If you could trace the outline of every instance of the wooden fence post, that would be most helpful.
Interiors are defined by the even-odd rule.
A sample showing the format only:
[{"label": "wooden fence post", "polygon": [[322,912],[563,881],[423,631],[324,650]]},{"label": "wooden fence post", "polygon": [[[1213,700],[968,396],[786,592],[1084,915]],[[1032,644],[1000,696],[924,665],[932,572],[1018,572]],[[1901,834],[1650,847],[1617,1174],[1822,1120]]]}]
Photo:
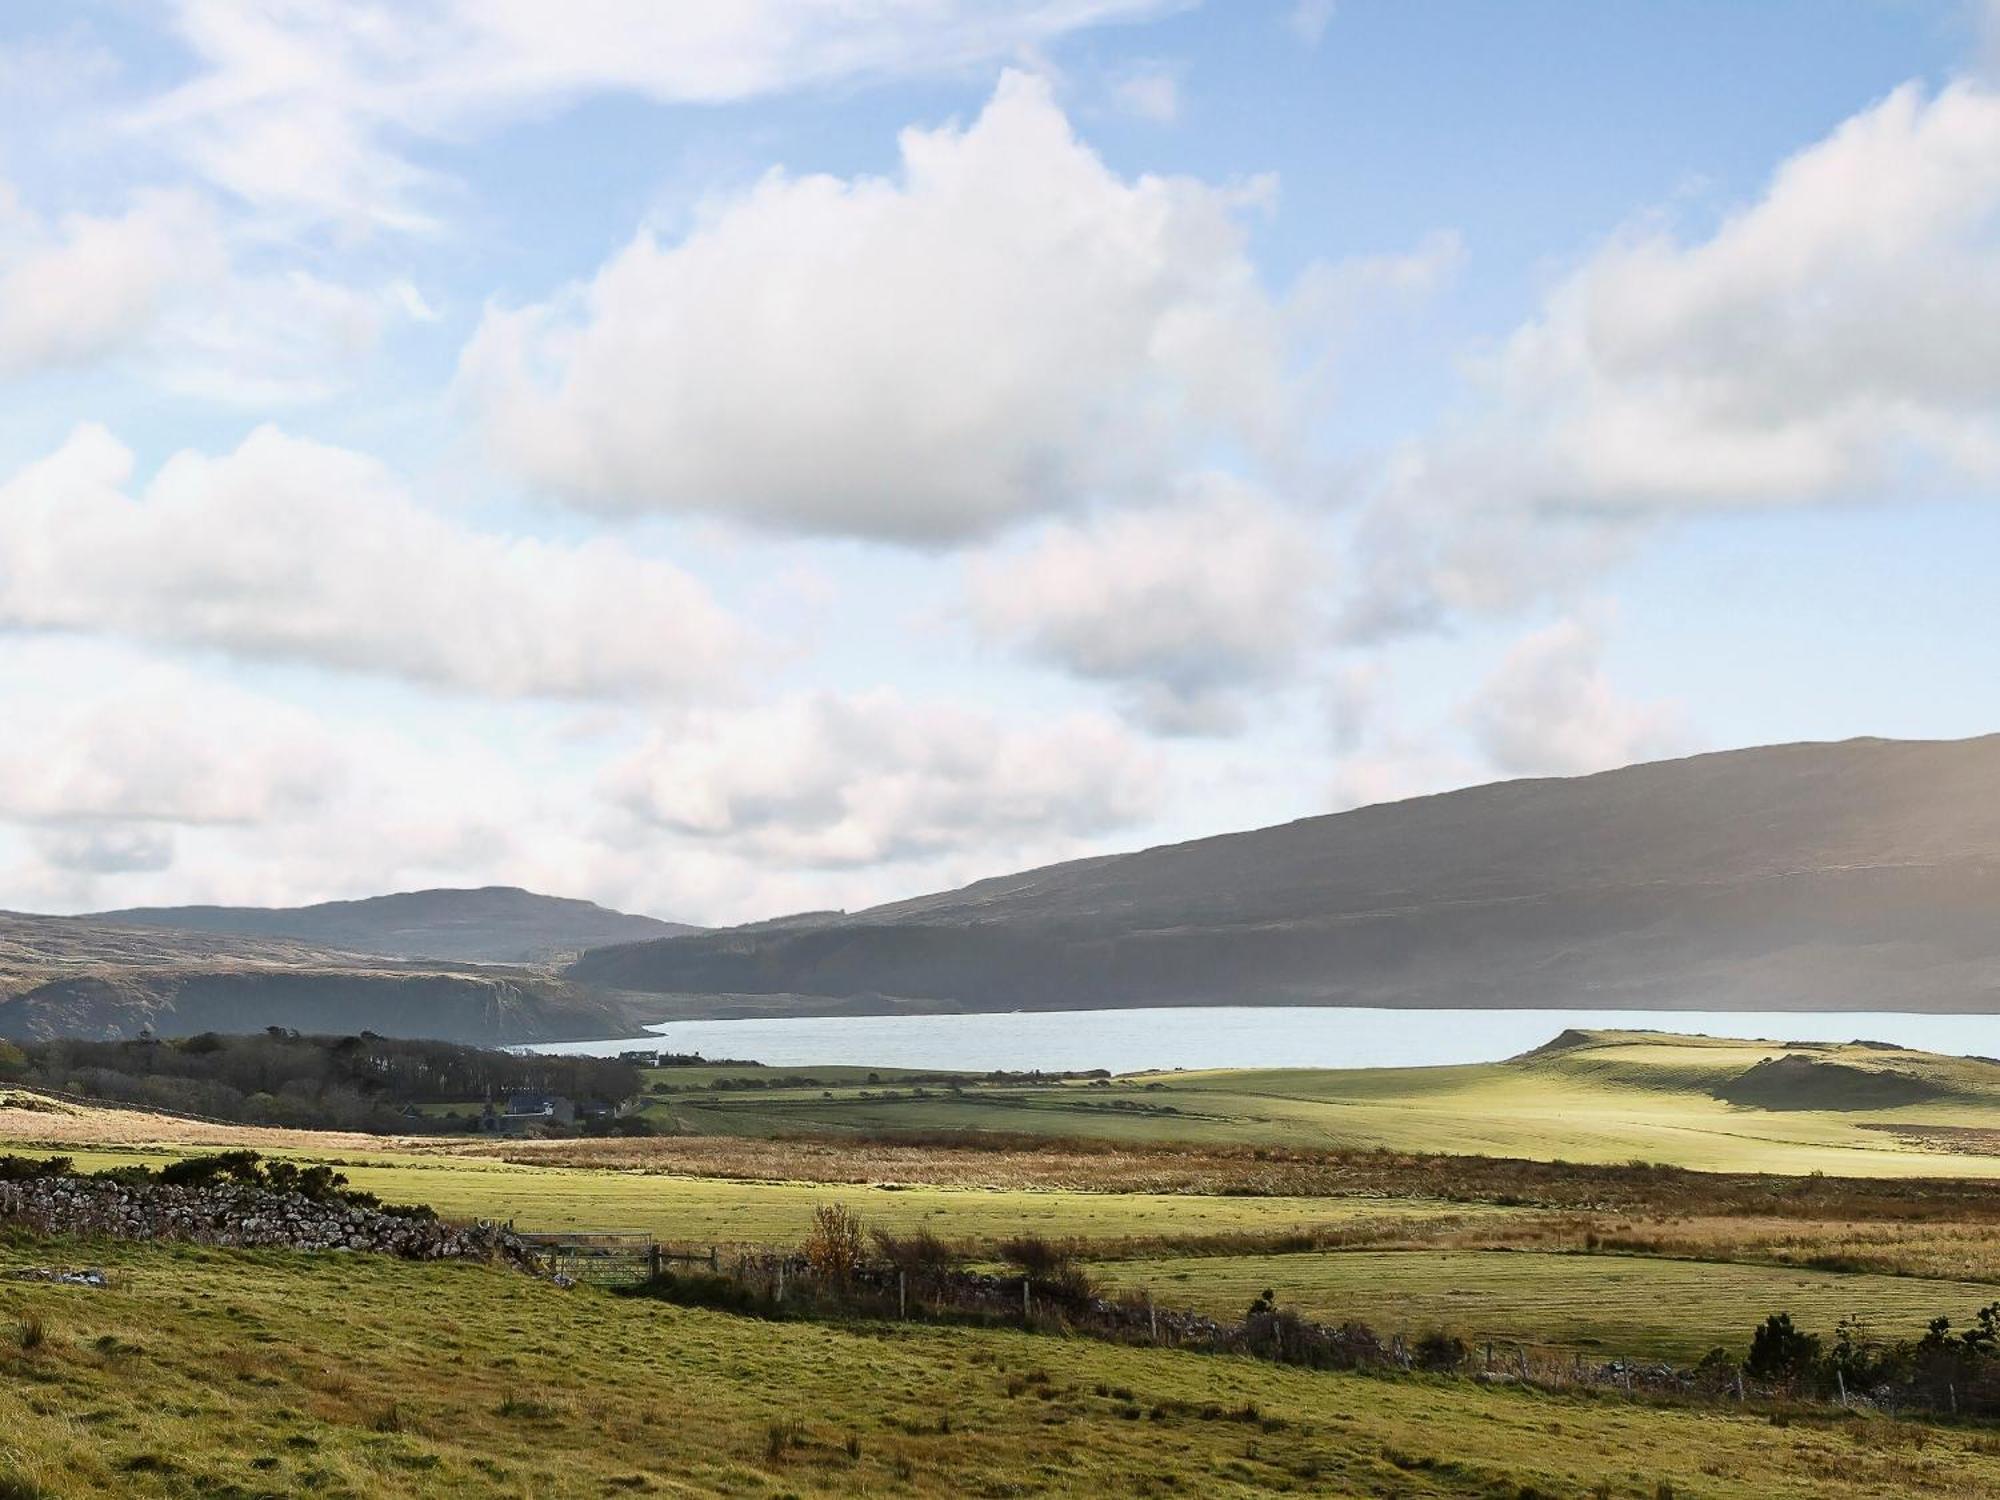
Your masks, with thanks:
[{"label": "wooden fence post", "polygon": [[905,1271],[898,1270],[898,1288],[899,1320],[907,1320],[907,1280]]},{"label": "wooden fence post", "polygon": [[658,1282],[662,1272],[662,1254],[659,1242],[655,1241],[649,1244],[648,1262],[650,1279]]},{"label": "wooden fence post", "polygon": [[711,1245],[708,1257],[709,1265],[711,1273],[719,1272],[719,1258],[717,1246]]},{"label": "wooden fence post", "polygon": [[1024,1274],[1022,1285],[1022,1303],[1024,1327],[1031,1321],[1030,1279]]}]

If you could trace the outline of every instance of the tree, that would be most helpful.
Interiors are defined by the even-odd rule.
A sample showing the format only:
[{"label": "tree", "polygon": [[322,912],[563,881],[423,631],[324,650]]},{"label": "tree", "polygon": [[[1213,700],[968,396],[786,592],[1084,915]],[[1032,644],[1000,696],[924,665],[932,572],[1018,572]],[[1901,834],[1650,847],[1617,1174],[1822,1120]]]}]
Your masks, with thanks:
[{"label": "tree", "polygon": [[1820,1338],[1796,1329],[1788,1312],[1771,1314],[1754,1333],[1749,1353],[1744,1365],[1746,1373],[1756,1379],[1772,1381],[1790,1381],[1809,1373],[1818,1361],[1820,1353]]}]

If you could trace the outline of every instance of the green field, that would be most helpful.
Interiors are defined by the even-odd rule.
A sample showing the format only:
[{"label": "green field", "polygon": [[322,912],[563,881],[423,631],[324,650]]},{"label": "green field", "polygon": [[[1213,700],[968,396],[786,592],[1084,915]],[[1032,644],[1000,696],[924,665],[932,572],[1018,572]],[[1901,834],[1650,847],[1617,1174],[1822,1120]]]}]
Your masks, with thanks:
[{"label": "green field", "polygon": [[1221,1317],[1238,1317],[1263,1290],[1275,1291],[1279,1303],[1317,1321],[1337,1323],[1352,1319],[1386,1331],[1446,1330],[1474,1344],[1531,1345],[1691,1364],[1713,1347],[1725,1346],[1740,1358],[1754,1325],[1771,1312],[1789,1311],[1800,1326],[1829,1334],[1843,1317],[1860,1317],[1877,1336],[1914,1337],[1940,1313],[1964,1327],[1979,1307],[2000,1298],[1993,1284],[1600,1254],[1412,1250],[1213,1257],[1163,1257],[1108,1263],[1095,1268],[1105,1284],[1120,1289],[1148,1289],[1161,1305],[1191,1307]]},{"label": "green field", "polygon": [[[927,1229],[982,1256],[1026,1231],[1080,1244],[1100,1285],[1234,1321],[1263,1290],[1303,1316],[1413,1337],[1440,1327],[1475,1345],[1529,1346],[1560,1372],[1577,1355],[1690,1363],[1717,1344],[1741,1354],[1755,1325],[1776,1310],[1823,1334],[1851,1314],[1885,1338],[1909,1338],[1940,1313],[1961,1327],[2000,1290],[2000,1213],[1974,1178],[2000,1161],[2000,1066],[1872,1048],[1810,1049],[1612,1034],[1499,1065],[1448,1069],[1180,1074],[1103,1083],[941,1082],[882,1070],[659,1069],[648,1112],[690,1134],[666,1140],[394,1143],[263,1130],[250,1142],[267,1153],[330,1162],[381,1198],[534,1228],[638,1229],[682,1245],[798,1246],[815,1206],[840,1201],[875,1229]],[[622,1299],[471,1266],[17,1239],[0,1242],[0,1265],[108,1264],[110,1290],[0,1282],[0,1500],[91,1495],[917,1495],[1318,1493],[1410,1497],[1969,1496],[2000,1492],[2000,1440],[1935,1424],[1795,1411],[1785,1429],[1729,1406],[1672,1408],[1596,1394],[1490,1388],[1466,1379],[1313,1374],[1237,1359],[992,1330],[779,1322]],[[111,1110],[10,1109],[5,1149],[72,1155],[85,1170],[216,1150],[228,1132]],[[1795,1175],[1733,1176],[1616,1165],[1634,1157]],[[1314,1155],[1334,1143],[1397,1148]]]},{"label": "green field", "polygon": [[[370,1157],[299,1152],[297,1160],[335,1160],[352,1185],[391,1202],[426,1203],[448,1218],[510,1221],[531,1230],[586,1228],[644,1230],[674,1243],[793,1245],[803,1236],[815,1205],[837,1200],[858,1211],[869,1225],[903,1232],[923,1226],[948,1239],[985,1241],[1023,1232],[1096,1240],[1143,1239],[1167,1235],[1285,1231],[1307,1226],[1408,1224],[1414,1229],[1436,1223],[1533,1218],[1533,1210],[1394,1199],[1073,1192],[875,1185],[755,1182],[549,1166],[526,1166],[495,1160],[386,1153]],[[83,1170],[179,1158],[188,1149],[66,1149]]]},{"label": "green field", "polygon": [[[674,1081],[675,1069],[650,1075],[675,1090],[649,1106],[655,1117],[680,1129],[715,1134],[936,1132],[967,1129],[1047,1136],[1221,1144],[1280,1144],[1293,1148],[1368,1147],[1598,1162],[1644,1159],[1698,1169],[1876,1176],[2000,1176],[2000,1064],[1869,1046],[1802,1046],[1631,1033],[1575,1033],[1576,1045],[1499,1063],[1427,1068],[1183,1072],[1042,1085],[899,1086],[887,1071],[881,1087],[857,1087],[849,1070],[791,1068],[734,1073],[763,1087],[718,1090],[708,1086],[730,1071]],[[1789,1092],[1750,1076],[1759,1062],[1789,1054],[1813,1061],[1803,1087]],[[1771,1107],[1717,1097],[1745,1078],[1750,1098],[1765,1088]],[[1903,1082],[1906,1099],[1883,1103],[1871,1081]],[[771,1086],[798,1077],[819,1085]]]},{"label": "green field", "polygon": [[1281,1492],[1416,1497],[1688,1497],[1729,1500],[1989,1495],[2000,1488],[2000,1455],[1978,1434],[1857,1419],[1796,1419],[1779,1435],[1763,1415],[1478,1386],[1471,1381],[1304,1373],[1236,1359],[986,1330],[782,1324],[623,1299],[476,1267],[137,1245],[83,1248],[15,1241],[0,1247],[0,1266],[105,1263],[115,1279],[107,1290],[0,1281],[0,1471],[11,1497],[93,1496],[596,1496],[637,1493],[750,1496],[1261,1495]]}]

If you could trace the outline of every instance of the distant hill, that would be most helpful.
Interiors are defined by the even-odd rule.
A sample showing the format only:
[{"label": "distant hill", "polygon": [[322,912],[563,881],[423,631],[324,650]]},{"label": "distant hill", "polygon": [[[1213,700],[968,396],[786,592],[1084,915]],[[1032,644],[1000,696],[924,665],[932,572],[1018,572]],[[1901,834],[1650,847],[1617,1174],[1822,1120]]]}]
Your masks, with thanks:
[{"label": "distant hill", "polygon": [[862,912],[595,949],[567,971],[589,984],[674,995],[681,1014],[739,1010],[747,997],[787,994],[797,1009],[1049,1009],[1184,1003],[1984,1011],[2000,1009],[2000,735],[1956,742],[1854,741],[1756,748],[1637,766],[1586,777],[1513,781],[1298,821],[1277,827],[1037,869]]},{"label": "distant hill", "polygon": [[672,937],[702,929],[611,910],[586,901],[540,895],[510,886],[470,889],[434,889],[290,908],[191,906],[129,909],[92,914],[88,921],[292,940],[353,953],[485,963],[546,963],[564,961],[594,946]]},{"label": "distant hill", "polygon": [[247,1032],[273,1025],[346,1035],[366,1029],[385,1035],[496,1044],[629,1034],[643,1018],[624,1002],[543,970],[495,968],[433,960],[414,962],[342,952],[289,940],[114,924],[101,920],[0,913],[0,1037],[40,1039],[58,1036],[135,1037],[148,1027],[164,1037],[208,1031]]}]

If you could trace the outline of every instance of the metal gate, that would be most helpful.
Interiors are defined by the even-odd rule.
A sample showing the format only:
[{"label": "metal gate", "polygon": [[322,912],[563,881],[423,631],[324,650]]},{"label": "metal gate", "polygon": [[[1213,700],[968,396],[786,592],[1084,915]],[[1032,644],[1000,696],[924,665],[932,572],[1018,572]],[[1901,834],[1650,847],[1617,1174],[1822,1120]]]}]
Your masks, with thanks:
[{"label": "metal gate", "polygon": [[659,1274],[661,1251],[650,1232],[631,1230],[572,1229],[546,1232],[524,1232],[519,1235],[551,1274],[561,1274],[575,1281],[622,1285],[641,1283]]}]

